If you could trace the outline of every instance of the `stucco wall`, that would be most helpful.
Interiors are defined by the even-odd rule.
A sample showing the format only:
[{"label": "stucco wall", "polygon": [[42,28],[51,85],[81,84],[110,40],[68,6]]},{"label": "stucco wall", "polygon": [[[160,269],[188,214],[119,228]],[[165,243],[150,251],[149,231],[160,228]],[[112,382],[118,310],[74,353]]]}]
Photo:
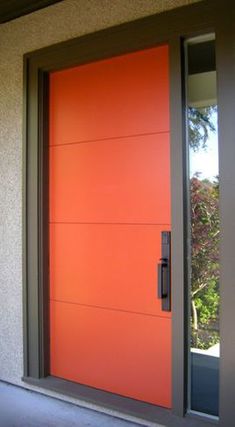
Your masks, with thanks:
[{"label": "stucco wall", "polygon": [[77,0],[66,0],[58,4],[0,26],[0,240],[0,379],[22,385],[21,378],[23,370],[22,301],[22,127],[23,61],[22,57],[24,53],[58,42],[120,23],[132,20],[168,9],[195,2],[199,0]]}]

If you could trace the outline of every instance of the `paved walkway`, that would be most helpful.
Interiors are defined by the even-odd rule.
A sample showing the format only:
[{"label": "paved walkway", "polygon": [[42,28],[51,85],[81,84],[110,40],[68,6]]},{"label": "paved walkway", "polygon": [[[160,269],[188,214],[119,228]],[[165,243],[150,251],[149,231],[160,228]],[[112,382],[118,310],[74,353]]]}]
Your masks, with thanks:
[{"label": "paved walkway", "polygon": [[[145,423],[140,424],[133,422],[129,422],[113,416],[100,413],[94,410],[85,408],[53,398],[46,396],[42,394],[11,385],[0,381],[0,427],[142,427]],[[146,426],[159,427],[218,427],[217,423],[212,423],[204,422],[198,419],[180,418],[170,415],[168,411],[158,408],[158,414],[159,424],[146,422]]]},{"label": "paved walkway", "polygon": [[14,386],[0,382],[0,427],[75,427],[140,427],[139,425],[131,422],[127,422],[111,416],[103,414],[52,398]]}]

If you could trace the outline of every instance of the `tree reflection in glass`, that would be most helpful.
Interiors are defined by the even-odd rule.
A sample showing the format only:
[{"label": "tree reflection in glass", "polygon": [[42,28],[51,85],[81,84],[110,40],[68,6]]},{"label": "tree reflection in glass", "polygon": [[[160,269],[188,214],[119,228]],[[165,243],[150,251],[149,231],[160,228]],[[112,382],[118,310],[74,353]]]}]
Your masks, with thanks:
[{"label": "tree reflection in glass", "polygon": [[[219,188],[218,165],[214,165],[215,176],[208,176],[208,165],[210,161],[210,154],[208,154],[208,143],[213,144],[212,150],[217,151],[217,106],[213,106],[199,109],[188,107],[189,134],[189,140],[191,164],[195,158],[195,153],[201,162],[194,166],[194,170],[190,170],[190,199],[191,221],[191,322],[192,326],[191,341],[191,346],[195,348],[207,349],[219,342],[219,240],[220,236],[219,225]],[[199,155],[203,152],[204,157]]]}]

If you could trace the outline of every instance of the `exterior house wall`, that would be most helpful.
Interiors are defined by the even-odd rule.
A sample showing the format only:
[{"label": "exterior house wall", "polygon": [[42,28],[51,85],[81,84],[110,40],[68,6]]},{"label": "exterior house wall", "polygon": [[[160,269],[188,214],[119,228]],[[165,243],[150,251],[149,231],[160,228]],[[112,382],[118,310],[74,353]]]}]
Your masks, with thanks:
[{"label": "exterior house wall", "polygon": [[201,0],[117,0],[113,2],[106,0],[67,0],[34,13],[4,24],[0,25],[0,237],[1,241],[0,248],[0,379],[19,385],[23,385],[21,378],[23,374],[23,332],[22,309],[22,176],[23,172],[22,157],[23,109],[23,54],[43,47],[75,37],[166,10],[195,2]]}]

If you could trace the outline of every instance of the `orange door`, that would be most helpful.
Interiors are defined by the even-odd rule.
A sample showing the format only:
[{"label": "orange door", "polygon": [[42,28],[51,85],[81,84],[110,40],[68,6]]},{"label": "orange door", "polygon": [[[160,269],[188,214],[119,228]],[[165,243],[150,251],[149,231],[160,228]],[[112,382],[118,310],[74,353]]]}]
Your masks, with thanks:
[{"label": "orange door", "polygon": [[51,375],[140,400],[167,407],[171,407],[171,314],[161,310],[161,300],[157,299],[157,263],[161,255],[161,230],[170,230],[169,96],[168,61],[168,46],[161,46],[52,73],[50,77],[50,295]]}]

